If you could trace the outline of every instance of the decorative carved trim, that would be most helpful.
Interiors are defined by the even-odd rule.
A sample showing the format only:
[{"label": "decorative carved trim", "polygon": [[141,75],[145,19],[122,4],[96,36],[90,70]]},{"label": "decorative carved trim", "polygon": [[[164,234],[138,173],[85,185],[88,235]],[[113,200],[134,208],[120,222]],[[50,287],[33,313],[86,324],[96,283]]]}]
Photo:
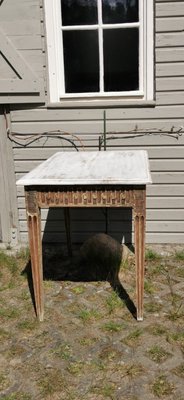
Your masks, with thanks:
[{"label": "decorative carved trim", "polygon": [[37,192],[37,199],[39,207],[101,207],[133,207],[134,201],[134,190],[119,190],[115,189],[111,190],[106,189],[102,190],[101,189],[93,190],[82,190],[64,190],[52,191],[46,192],[48,191]]}]

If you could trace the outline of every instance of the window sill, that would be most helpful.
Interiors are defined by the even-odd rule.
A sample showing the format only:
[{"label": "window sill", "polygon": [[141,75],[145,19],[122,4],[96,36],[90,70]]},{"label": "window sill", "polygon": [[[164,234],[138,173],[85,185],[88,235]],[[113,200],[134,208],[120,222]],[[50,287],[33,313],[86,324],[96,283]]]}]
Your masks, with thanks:
[{"label": "window sill", "polygon": [[143,107],[155,107],[156,105],[156,101],[154,100],[132,100],[118,99],[114,99],[110,98],[112,99],[88,99],[80,100],[82,99],[77,100],[65,99],[55,103],[49,103],[47,104],[47,108],[51,109],[56,108],[60,109],[71,108],[94,108],[114,108],[121,107],[125,108],[126,107],[130,108]]}]

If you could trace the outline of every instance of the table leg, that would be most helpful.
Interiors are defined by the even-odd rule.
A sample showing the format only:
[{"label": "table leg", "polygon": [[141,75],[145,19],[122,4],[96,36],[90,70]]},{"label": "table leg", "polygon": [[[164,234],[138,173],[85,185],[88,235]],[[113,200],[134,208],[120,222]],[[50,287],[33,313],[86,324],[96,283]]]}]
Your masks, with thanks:
[{"label": "table leg", "polygon": [[42,256],[42,252],[41,229],[41,213],[39,208],[36,203],[36,195],[32,192],[28,192],[27,197],[27,211],[28,227],[30,250],[33,285],[35,300],[36,313],[39,320],[43,321],[44,308],[43,291],[43,277]]},{"label": "table leg", "polygon": [[142,191],[138,191],[136,201],[134,219],[135,242],[135,252],[136,274],[136,285],[137,305],[137,320],[142,322],[143,318],[143,307],[144,285],[144,271],[145,249],[145,192],[143,189]]}]

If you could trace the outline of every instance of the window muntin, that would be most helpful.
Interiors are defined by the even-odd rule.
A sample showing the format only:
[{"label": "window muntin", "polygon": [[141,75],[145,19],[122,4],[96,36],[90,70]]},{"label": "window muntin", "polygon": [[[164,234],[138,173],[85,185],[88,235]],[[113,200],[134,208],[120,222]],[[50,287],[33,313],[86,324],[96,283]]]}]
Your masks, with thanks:
[{"label": "window muntin", "polygon": [[[45,0],[47,39],[48,59],[50,90],[50,101],[59,101],[63,98],[69,99],[71,98],[86,99],[90,97],[93,99],[112,98],[116,96],[117,99],[136,100],[153,100],[153,0],[116,0],[56,0],[52,2]],[[80,87],[71,83],[70,78],[77,78],[77,73],[72,73],[71,63],[72,51],[72,47],[67,49],[66,43],[67,31],[68,37],[72,37],[69,32],[73,30],[73,37],[83,35],[88,31],[97,32],[98,41],[94,40],[95,35],[87,36],[93,38],[85,61],[85,51],[79,50],[78,60],[83,58],[83,63],[80,73],[84,70],[84,64],[88,65],[84,78],[84,82],[88,80],[89,76],[93,77],[90,84]],[[126,76],[123,83],[123,79],[116,78],[120,84],[118,87],[115,78],[119,74],[118,53],[115,61],[110,59],[110,46],[113,50],[113,37],[118,36],[118,31],[120,39],[128,35],[123,45],[118,44],[122,54],[122,47],[126,53],[124,58],[122,56],[121,63],[122,73],[121,77]],[[74,16],[71,15],[71,8],[74,3],[83,8],[83,15],[75,10]],[[118,7],[122,7],[125,4],[129,6],[119,20],[119,14]],[[94,63],[93,68],[90,66],[92,57],[90,51],[94,54]],[[75,48],[75,56],[77,53],[77,47],[74,43],[77,39],[72,43]],[[107,37],[112,37],[108,48],[108,44]],[[99,80],[96,72],[99,67]],[[128,81],[131,82],[131,87],[127,85]],[[65,6],[65,16],[63,16],[63,10]],[[98,23],[93,23],[98,17]],[[135,39],[133,44],[131,37]],[[80,48],[78,40],[78,50]],[[66,64],[70,65],[70,70]],[[132,75],[132,79],[127,77]]]},{"label": "window muntin", "polygon": [[139,91],[140,87],[139,66],[142,64],[139,56],[139,31],[138,12],[140,0],[61,0],[61,20],[62,22],[61,31],[63,46],[64,74],[64,86],[62,89],[62,94],[82,94],[86,93],[91,94],[101,94],[115,92]]}]

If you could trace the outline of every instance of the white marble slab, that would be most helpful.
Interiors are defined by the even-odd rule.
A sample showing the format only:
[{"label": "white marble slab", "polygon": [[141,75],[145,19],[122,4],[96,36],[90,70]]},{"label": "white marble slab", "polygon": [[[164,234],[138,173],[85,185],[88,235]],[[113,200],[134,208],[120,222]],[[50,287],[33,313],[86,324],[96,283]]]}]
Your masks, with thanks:
[{"label": "white marble slab", "polygon": [[121,184],[125,185],[134,184],[147,184],[152,182],[149,169],[149,164],[147,152],[142,150],[136,150],[134,151],[99,151],[63,152],[59,152],[54,155],[17,181],[17,185],[22,185],[26,186],[35,185],[76,185],[80,184],[84,185],[99,184]]}]

